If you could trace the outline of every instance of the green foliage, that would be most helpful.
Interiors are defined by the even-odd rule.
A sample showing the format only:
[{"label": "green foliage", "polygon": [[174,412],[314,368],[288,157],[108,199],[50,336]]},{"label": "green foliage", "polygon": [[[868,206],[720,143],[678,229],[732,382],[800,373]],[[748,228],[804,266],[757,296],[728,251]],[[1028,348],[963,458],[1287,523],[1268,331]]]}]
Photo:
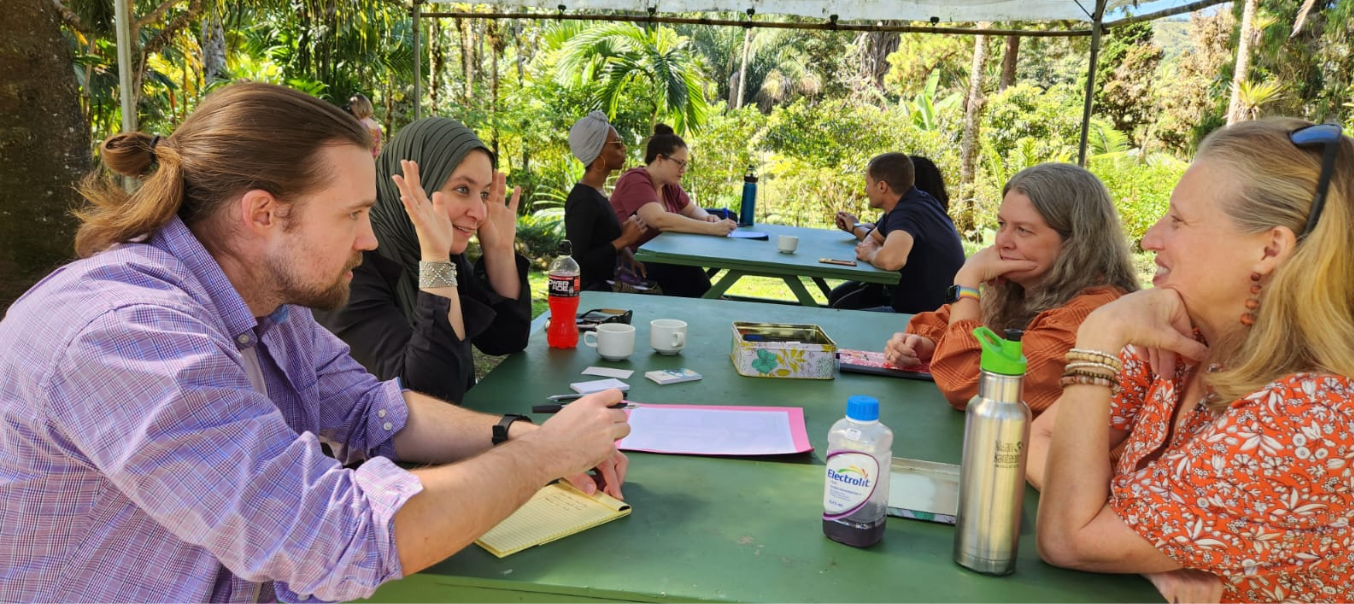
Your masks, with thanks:
[{"label": "green foliage", "polygon": [[1056,86],[1046,91],[1032,84],[1020,83],[990,98],[987,113],[987,122],[983,128],[984,138],[989,140],[998,155],[1004,156],[1023,146],[1031,145],[1030,152],[1046,161],[1064,161],[1067,157],[1075,160],[1080,134],[1080,121],[1082,109],[1080,91],[1070,86]]},{"label": "green foliage", "polygon": [[609,116],[616,116],[624,98],[643,100],[653,108],[651,124],[661,119],[671,120],[677,133],[700,130],[707,118],[708,110],[696,57],[688,51],[688,40],[667,27],[642,28],[630,23],[599,24],[579,33],[565,43],[557,67],[556,81],[561,84],[584,85],[596,81],[601,85],[593,91],[593,100],[604,107]]},{"label": "green foliage", "polygon": [[1126,233],[1135,247],[1140,245],[1141,238],[1148,228],[1165,214],[1171,192],[1186,168],[1186,163],[1164,154],[1155,154],[1143,162],[1131,154],[1112,154],[1092,159],[1088,168],[1101,179],[1109,190],[1119,212]]}]

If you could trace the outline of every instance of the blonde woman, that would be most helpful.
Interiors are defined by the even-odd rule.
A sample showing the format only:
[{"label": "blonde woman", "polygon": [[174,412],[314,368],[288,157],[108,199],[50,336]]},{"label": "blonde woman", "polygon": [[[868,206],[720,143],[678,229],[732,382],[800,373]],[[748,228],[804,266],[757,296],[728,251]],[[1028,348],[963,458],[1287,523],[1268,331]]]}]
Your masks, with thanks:
[{"label": "blonde woman", "polygon": [[[1080,365],[1067,373],[1048,455],[1036,529],[1041,556],[1052,564],[1089,571],[1148,574],[1169,601],[1354,601],[1354,402],[1354,250],[1350,234],[1354,224],[1354,142],[1335,125],[1315,125],[1296,119],[1271,119],[1234,125],[1209,135],[1173,193],[1167,214],[1143,237],[1143,247],[1156,253],[1155,288],[1129,295],[1098,309],[1082,323],[1070,358]],[[1124,454],[1113,464],[1102,452],[1125,438]]]}]

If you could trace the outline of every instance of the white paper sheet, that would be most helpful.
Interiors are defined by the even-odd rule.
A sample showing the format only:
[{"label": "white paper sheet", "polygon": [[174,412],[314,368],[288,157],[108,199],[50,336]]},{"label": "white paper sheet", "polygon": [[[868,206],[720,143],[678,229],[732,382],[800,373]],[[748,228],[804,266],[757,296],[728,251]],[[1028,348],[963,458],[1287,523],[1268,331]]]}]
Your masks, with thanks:
[{"label": "white paper sheet", "polygon": [[764,455],[787,454],[811,450],[803,431],[802,410],[782,408],[746,408],[641,405],[629,413],[631,434],[617,444],[621,449],[666,453],[701,455]]}]

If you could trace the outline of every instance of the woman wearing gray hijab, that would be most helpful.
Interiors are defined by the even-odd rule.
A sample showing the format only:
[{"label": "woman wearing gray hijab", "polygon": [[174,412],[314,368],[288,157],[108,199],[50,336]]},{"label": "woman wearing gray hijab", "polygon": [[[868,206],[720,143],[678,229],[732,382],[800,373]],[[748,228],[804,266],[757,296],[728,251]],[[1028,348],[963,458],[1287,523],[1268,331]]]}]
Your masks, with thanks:
[{"label": "woman wearing gray hijab", "polygon": [[[531,313],[526,260],[513,251],[519,190],[514,190],[510,201],[505,202],[505,177],[493,169],[494,157],[473,131],[454,119],[435,117],[415,121],[395,135],[377,158],[377,202],[371,209],[371,221],[379,248],[363,253],[363,263],[354,271],[349,304],[338,312],[316,313],[316,319],[350,345],[352,356],[381,379],[401,378],[403,386],[457,404],[475,381],[471,344],[488,354],[501,355],[523,350],[528,342]],[[484,256],[473,266],[462,256],[471,236],[478,236]]]},{"label": "woman wearing gray hijab", "polygon": [[607,281],[615,277],[619,259],[639,273],[643,274],[643,265],[634,260],[629,247],[637,243],[646,230],[639,216],[632,216],[623,225],[616,216],[603,187],[610,174],[624,167],[627,149],[603,112],[594,111],[571,127],[568,138],[571,151],[586,167],[585,175],[568,194],[565,206],[566,237],[572,244],[575,258],[581,267],[581,289],[596,291],[612,291]]}]

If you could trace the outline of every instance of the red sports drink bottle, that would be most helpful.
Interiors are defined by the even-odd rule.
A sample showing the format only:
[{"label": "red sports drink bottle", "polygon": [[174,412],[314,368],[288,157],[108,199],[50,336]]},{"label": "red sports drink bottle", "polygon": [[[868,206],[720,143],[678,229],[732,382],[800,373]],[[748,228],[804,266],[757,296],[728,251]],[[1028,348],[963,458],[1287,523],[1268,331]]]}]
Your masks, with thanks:
[{"label": "red sports drink bottle", "polygon": [[579,338],[576,317],[579,305],[580,267],[571,256],[572,248],[570,241],[564,239],[559,246],[559,256],[551,264],[548,275],[548,301],[550,312],[550,318],[547,333],[547,341],[550,348],[576,348]]}]

